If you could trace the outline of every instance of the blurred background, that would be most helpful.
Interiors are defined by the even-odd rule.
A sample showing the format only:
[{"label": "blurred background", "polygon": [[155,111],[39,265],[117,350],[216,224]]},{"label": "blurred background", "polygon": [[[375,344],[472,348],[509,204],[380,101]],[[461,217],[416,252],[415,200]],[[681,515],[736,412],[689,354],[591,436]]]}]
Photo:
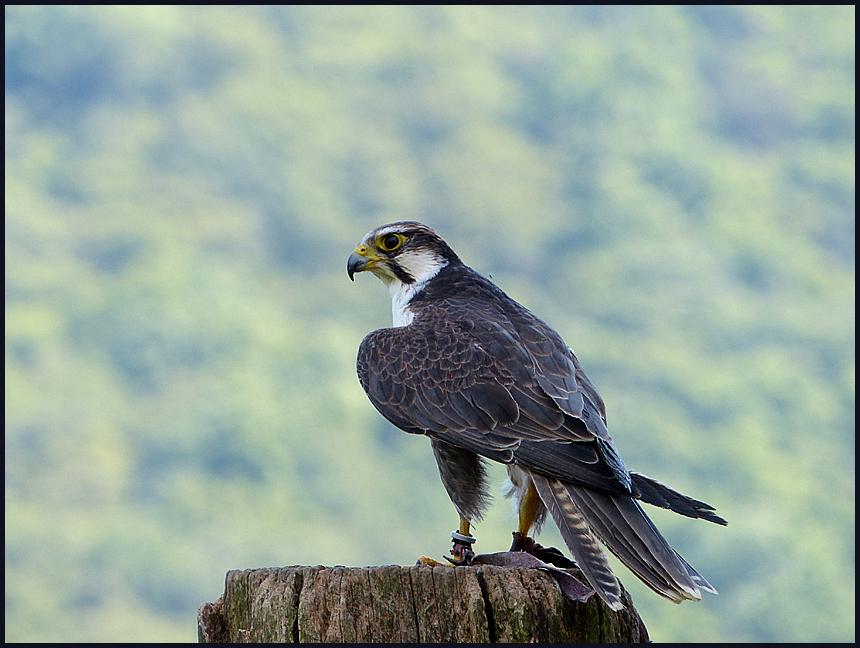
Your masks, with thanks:
[{"label": "blurred background", "polygon": [[[622,567],[617,571],[657,641],[854,641],[855,217],[855,7],[5,7],[5,389],[6,641],[195,641],[197,606],[220,596],[226,570],[268,566],[412,564],[420,554],[444,555],[456,521],[426,440],[394,430],[369,404],[354,373],[356,348],[367,331],[391,324],[388,291],[368,274],[348,281],[345,260],[366,231],[387,222],[414,218],[433,226],[467,262],[555,327],[574,349],[607,403],[610,430],[627,464],[713,505],[730,523],[727,529],[648,509],[671,543],[721,591],[697,604],[674,605],[652,594]],[[505,550],[515,525],[508,502],[500,498],[476,532],[479,552]],[[543,544],[562,544],[554,529],[541,535]]]}]

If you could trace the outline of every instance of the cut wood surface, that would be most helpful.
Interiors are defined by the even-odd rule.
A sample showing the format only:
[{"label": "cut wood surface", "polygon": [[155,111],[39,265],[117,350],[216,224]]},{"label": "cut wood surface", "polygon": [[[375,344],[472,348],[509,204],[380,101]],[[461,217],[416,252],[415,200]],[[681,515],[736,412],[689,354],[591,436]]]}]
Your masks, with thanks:
[{"label": "cut wood surface", "polygon": [[198,631],[200,642],[424,642],[647,642],[647,633],[627,593],[623,592],[626,609],[614,613],[595,595],[585,602],[576,602],[565,596],[551,576],[542,570],[483,565],[466,567],[416,565],[405,567],[395,565],[363,568],[299,566],[231,571],[227,574],[225,592],[215,603],[203,603],[198,612]]}]

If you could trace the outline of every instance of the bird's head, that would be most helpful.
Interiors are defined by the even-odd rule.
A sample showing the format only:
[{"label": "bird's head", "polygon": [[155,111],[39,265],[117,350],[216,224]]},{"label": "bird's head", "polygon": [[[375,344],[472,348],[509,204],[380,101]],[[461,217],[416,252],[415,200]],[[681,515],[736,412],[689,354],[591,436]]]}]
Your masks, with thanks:
[{"label": "bird's head", "polygon": [[442,268],[452,262],[459,261],[458,257],[442,238],[431,227],[415,222],[399,222],[378,227],[367,234],[349,257],[347,265],[348,274],[351,280],[357,272],[369,271],[380,278],[385,284],[390,286],[395,283],[407,285],[423,283],[433,276]]}]

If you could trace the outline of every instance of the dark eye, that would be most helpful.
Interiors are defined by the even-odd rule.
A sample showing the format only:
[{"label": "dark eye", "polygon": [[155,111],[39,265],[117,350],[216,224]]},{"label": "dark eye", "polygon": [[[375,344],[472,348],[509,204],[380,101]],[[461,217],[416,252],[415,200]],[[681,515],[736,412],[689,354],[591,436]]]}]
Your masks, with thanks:
[{"label": "dark eye", "polygon": [[385,251],[393,251],[402,245],[406,238],[402,235],[390,233],[381,237],[378,242],[380,248]]}]

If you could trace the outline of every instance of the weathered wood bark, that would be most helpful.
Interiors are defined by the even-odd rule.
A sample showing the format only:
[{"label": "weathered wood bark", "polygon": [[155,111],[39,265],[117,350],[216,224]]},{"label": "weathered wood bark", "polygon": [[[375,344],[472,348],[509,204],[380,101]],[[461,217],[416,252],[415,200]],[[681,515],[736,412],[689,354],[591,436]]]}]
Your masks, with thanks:
[{"label": "weathered wood bark", "polygon": [[595,594],[586,603],[574,602],[563,594],[551,576],[539,570],[482,565],[469,567],[389,566],[361,568],[299,566],[227,572],[225,594],[214,603],[201,604],[198,616],[199,642],[534,642],[647,642],[647,632],[625,591],[626,609],[613,613]]}]

